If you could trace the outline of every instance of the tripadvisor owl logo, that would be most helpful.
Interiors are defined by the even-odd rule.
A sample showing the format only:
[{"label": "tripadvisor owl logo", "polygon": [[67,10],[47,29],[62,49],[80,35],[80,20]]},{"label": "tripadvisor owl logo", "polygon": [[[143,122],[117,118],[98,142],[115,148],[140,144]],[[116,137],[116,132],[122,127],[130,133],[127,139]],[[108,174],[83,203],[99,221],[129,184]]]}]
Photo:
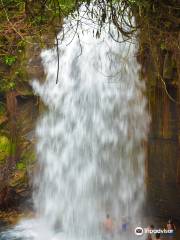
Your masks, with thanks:
[{"label": "tripadvisor owl logo", "polygon": [[143,228],[139,227],[136,227],[135,229],[135,233],[138,237],[139,236],[143,235],[144,231]]}]

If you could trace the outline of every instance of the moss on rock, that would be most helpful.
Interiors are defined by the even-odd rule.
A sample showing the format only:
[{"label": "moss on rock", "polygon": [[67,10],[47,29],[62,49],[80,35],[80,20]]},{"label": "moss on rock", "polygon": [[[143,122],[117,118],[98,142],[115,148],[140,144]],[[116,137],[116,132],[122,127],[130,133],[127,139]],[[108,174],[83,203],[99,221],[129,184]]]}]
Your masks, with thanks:
[{"label": "moss on rock", "polygon": [[27,184],[27,177],[26,172],[24,167],[23,169],[15,171],[12,177],[9,182],[9,186],[12,187],[17,187],[15,188],[19,187],[22,187],[23,184],[24,186],[26,182]]},{"label": "moss on rock", "polygon": [[9,156],[10,148],[10,143],[9,139],[5,136],[0,136],[0,164],[4,163],[5,162],[7,157]]}]

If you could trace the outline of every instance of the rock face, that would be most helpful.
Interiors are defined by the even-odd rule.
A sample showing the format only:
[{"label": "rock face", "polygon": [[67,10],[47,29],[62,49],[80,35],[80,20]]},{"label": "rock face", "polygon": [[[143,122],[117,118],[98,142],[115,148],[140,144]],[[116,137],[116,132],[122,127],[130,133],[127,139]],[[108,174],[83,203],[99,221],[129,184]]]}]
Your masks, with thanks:
[{"label": "rock face", "polygon": [[[26,77],[16,79],[16,85],[11,89],[8,88],[4,91],[0,93],[0,208],[5,210],[11,208],[17,208],[28,199],[30,199],[31,193],[31,177],[28,177],[33,174],[36,158],[34,148],[35,139],[34,134],[34,130],[37,117],[39,113],[39,104],[38,97],[34,96],[33,92],[28,80],[34,77],[43,78],[43,72],[40,58],[38,57],[40,49],[27,47],[24,54],[23,63],[20,61],[16,67],[23,68]],[[29,61],[31,58],[31,64]]]},{"label": "rock face", "polygon": [[32,131],[34,127],[36,121],[38,110],[36,106],[37,101],[35,97],[28,97],[20,95],[16,96],[17,104],[17,118],[12,119],[16,121],[11,124],[11,118],[7,113],[7,122],[1,125],[0,144],[1,148],[0,159],[0,173],[1,171],[0,180],[0,207],[6,209],[12,206],[14,207],[19,205],[20,201],[30,197],[30,193],[31,185],[28,179],[30,173],[32,173],[35,160],[36,160],[34,149],[34,135]]},{"label": "rock face", "polygon": [[[180,121],[179,108],[179,88],[178,69],[172,62],[171,54],[167,53],[162,58],[162,71],[163,75],[163,79],[158,78],[154,66],[151,56],[149,58],[146,71],[147,79],[147,90],[149,102],[149,110],[152,118],[149,138],[148,149],[147,174],[147,194],[149,214],[154,216],[169,217],[180,219],[180,156],[179,158],[180,150],[180,130],[179,126]],[[166,90],[164,84],[166,84]]]},{"label": "rock face", "polygon": [[175,0],[171,1],[147,1],[149,8],[145,10],[135,14],[137,23],[141,26],[138,36],[139,38],[139,51],[138,55],[139,61],[142,67],[141,70],[142,78],[146,79],[147,90],[147,94],[149,102],[148,108],[152,118],[147,147],[146,176],[147,190],[147,198],[146,211],[149,215],[154,216],[180,218],[180,159],[179,155],[180,151],[180,91],[180,59],[179,38],[180,36],[178,28],[179,11],[176,8],[178,1]]},{"label": "rock face", "polygon": [[39,113],[44,107],[37,96],[35,96],[30,83],[32,79],[37,79],[43,81],[44,77],[44,73],[41,62],[40,53],[43,47],[52,47],[54,44],[54,25],[50,24],[47,28],[45,34],[41,34],[41,41],[39,41],[39,36],[26,36],[24,41],[20,47],[17,41],[14,42],[15,47],[19,46],[18,52],[13,52],[13,56],[16,54],[14,61],[10,57],[9,61],[5,61],[0,57],[0,84],[0,206],[1,210],[13,209],[19,206],[31,197],[32,180],[32,175],[34,171],[36,159],[34,146],[35,142],[34,130]]}]

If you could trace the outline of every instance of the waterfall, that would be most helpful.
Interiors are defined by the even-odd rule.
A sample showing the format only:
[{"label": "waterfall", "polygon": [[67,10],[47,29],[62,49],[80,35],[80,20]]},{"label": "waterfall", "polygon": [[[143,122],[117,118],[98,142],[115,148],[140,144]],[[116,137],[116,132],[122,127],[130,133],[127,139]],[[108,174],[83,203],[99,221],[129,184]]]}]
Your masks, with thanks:
[{"label": "waterfall", "polygon": [[[24,221],[11,232],[22,239],[29,239],[44,240],[57,239],[90,240],[103,239],[103,221],[108,213],[117,227],[124,217],[134,226],[141,223],[141,211],[144,198],[144,167],[145,154],[143,143],[146,139],[149,119],[146,109],[146,99],[144,95],[145,85],[139,78],[139,65],[136,58],[137,43],[125,41],[120,44],[112,39],[106,26],[102,28],[100,36],[95,37],[93,23],[86,20],[76,29],[75,21],[66,20],[64,33],[60,32],[58,36],[59,42],[59,76],[58,81],[56,85],[57,67],[57,54],[56,47],[42,52],[42,58],[46,79],[44,83],[33,81],[33,88],[47,107],[47,111],[37,124],[37,154],[39,162],[39,174],[35,181],[34,202],[37,216],[34,220]],[[135,237],[134,232],[129,235],[120,235],[116,232],[114,238],[122,240],[127,239],[133,240]],[[116,30],[112,28],[112,34],[117,35]],[[123,36],[118,36],[120,42]]]}]

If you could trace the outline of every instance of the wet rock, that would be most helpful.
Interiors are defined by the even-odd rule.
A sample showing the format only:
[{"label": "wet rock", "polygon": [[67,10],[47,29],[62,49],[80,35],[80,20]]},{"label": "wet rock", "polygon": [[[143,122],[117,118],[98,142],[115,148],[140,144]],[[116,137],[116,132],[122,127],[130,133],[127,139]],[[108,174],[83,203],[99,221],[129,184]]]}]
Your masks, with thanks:
[{"label": "wet rock", "polygon": [[168,80],[172,80],[174,77],[174,71],[175,73],[174,69],[174,66],[172,58],[172,54],[169,52],[167,52],[164,59],[163,72],[163,78]]},{"label": "wet rock", "polygon": [[1,117],[0,115],[0,125],[5,123],[9,120],[8,119],[6,115],[2,115]]}]

